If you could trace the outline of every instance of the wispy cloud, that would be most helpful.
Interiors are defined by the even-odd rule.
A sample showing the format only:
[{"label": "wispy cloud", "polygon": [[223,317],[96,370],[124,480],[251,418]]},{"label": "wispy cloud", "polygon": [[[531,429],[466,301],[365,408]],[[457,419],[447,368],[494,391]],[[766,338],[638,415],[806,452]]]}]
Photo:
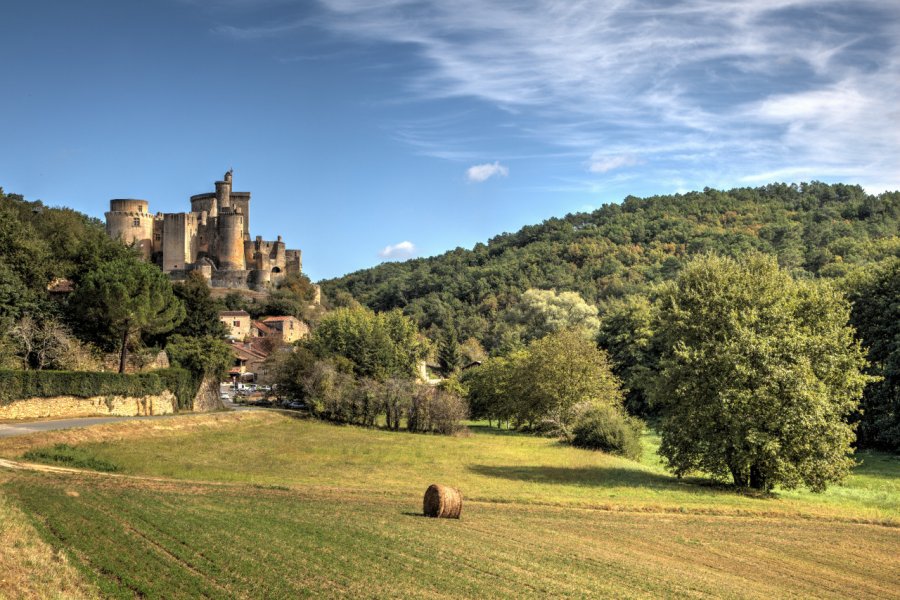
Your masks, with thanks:
[{"label": "wispy cloud", "polygon": [[629,155],[618,155],[612,156],[596,153],[591,158],[588,166],[588,170],[593,173],[604,173],[621,168],[639,164],[637,157]]},{"label": "wispy cloud", "polygon": [[396,244],[389,245],[383,248],[378,254],[381,258],[388,259],[405,259],[414,256],[416,252],[416,247],[411,241],[403,241]]},{"label": "wispy cloud", "polygon": [[[737,179],[768,170],[818,164],[819,176],[854,171],[885,181],[900,172],[900,135],[895,124],[900,121],[900,48],[900,3],[860,0],[851,6],[839,0],[761,0],[747,3],[728,0],[684,0],[668,3],[629,0],[561,3],[554,0],[458,0],[452,4],[435,0],[320,0],[332,17],[322,19],[323,26],[361,40],[401,43],[416,50],[428,68],[409,76],[407,93],[421,99],[476,98],[517,116],[516,121],[535,138],[552,145],[582,149],[591,171],[600,175],[632,163],[640,155],[648,171],[657,168],[658,160],[681,162],[685,168],[701,165]],[[608,155],[612,141],[618,156],[591,157],[600,148]],[[666,154],[656,150],[661,144],[671,149]]]},{"label": "wispy cloud", "polygon": [[[856,172],[858,181],[891,181],[900,171],[900,21],[900,3],[879,0],[757,0],[749,3],[730,0],[618,0],[611,2],[559,2],[555,0],[386,0],[317,0],[319,9],[297,20],[218,26],[217,33],[242,40],[292,35],[305,24],[327,30],[341,40],[404,48],[404,57],[418,57],[417,67],[403,71],[404,84],[395,96],[402,101],[474,100],[509,118],[509,127],[497,135],[522,136],[545,147],[548,155],[572,151],[572,163],[602,178],[631,165],[663,182],[674,169],[690,184],[696,174],[734,182],[753,179],[757,174],[791,169],[820,179]],[[460,127],[400,125],[393,135],[423,154],[463,162],[487,154],[503,158],[487,141],[475,114]],[[219,0],[243,5],[243,0]]]},{"label": "wispy cloud", "polygon": [[469,181],[478,183],[483,182],[494,176],[498,176],[505,177],[509,175],[509,168],[497,162],[483,164],[475,165],[468,168],[466,172],[466,176]]}]

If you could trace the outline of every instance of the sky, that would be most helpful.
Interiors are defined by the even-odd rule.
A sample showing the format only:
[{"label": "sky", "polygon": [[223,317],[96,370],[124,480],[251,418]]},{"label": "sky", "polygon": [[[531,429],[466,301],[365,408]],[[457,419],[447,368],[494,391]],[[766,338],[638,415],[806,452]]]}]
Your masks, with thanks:
[{"label": "sky", "polygon": [[900,187],[900,0],[734,0],[78,0],[0,0],[0,184],[5,190],[102,218],[111,198],[144,198],[153,212],[184,212],[192,195],[213,190],[213,182],[233,167],[235,191],[251,191],[251,233],[304,250],[304,271],[315,281],[384,262],[437,254],[547,219],[641,196],[813,180],[859,184],[872,194]]}]

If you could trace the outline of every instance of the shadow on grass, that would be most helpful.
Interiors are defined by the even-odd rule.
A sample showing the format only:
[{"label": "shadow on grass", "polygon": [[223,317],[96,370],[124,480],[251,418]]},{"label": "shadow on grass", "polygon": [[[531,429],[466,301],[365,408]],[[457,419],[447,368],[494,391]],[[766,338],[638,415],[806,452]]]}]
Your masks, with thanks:
[{"label": "shadow on grass", "polygon": [[703,493],[716,492],[736,492],[736,488],[707,479],[697,478],[684,478],[680,480],[673,476],[636,469],[630,469],[618,467],[574,467],[473,465],[468,468],[476,474],[498,478],[544,484],[583,486],[601,488],[628,487]]},{"label": "shadow on grass", "polygon": [[524,433],[518,430],[501,428],[501,429],[483,424],[480,423],[476,424],[468,424],[467,427],[473,434],[480,434],[504,436],[518,436],[529,435],[532,437],[537,437],[530,434]]}]

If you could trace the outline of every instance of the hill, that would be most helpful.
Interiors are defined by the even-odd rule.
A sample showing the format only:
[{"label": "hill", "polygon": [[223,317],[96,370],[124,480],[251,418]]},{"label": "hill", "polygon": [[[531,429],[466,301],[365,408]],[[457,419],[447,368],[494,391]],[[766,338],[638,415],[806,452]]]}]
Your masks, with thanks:
[{"label": "hill", "polygon": [[608,204],[593,212],[571,214],[497,236],[469,250],[458,248],[439,256],[381,265],[322,282],[323,290],[334,305],[348,302],[348,295],[377,311],[400,307],[435,338],[437,329],[455,328],[461,339],[474,337],[490,349],[497,347],[503,336],[502,312],[517,303],[523,291],[534,288],[574,291],[601,308],[612,299],[645,292],[652,286],[674,276],[689,257],[711,251],[734,257],[752,250],[773,254],[797,276],[837,278],[900,253],[900,191],[871,196],[858,186],[814,182],[795,185],[773,184],[762,187],[715,190],[640,198],[629,196],[620,204]]}]

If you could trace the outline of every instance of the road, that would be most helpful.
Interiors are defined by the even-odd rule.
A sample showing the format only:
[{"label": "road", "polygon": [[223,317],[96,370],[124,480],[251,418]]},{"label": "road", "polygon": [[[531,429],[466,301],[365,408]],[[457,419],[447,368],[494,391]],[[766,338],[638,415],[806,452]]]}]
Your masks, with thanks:
[{"label": "road", "polygon": [[[54,420],[23,422],[10,422],[0,423],[0,438],[4,438],[33,433],[92,426],[107,423],[131,420],[141,420],[167,418],[178,415],[159,415],[142,417],[132,416],[108,416],[75,418]],[[238,411],[261,410],[255,407],[234,404],[230,397],[222,397],[224,409]],[[222,393],[227,389],[223,386]],[[225,395],[229,395],[226,391]]]},{"label": "road", "polygon": [[0,438],[10,437],[32,433],[83,427],[106,423],[130,420],[160,418],[158,417],[85,417],[80,418],[40,421],[17,423],[12,422],[0,423]]}]

